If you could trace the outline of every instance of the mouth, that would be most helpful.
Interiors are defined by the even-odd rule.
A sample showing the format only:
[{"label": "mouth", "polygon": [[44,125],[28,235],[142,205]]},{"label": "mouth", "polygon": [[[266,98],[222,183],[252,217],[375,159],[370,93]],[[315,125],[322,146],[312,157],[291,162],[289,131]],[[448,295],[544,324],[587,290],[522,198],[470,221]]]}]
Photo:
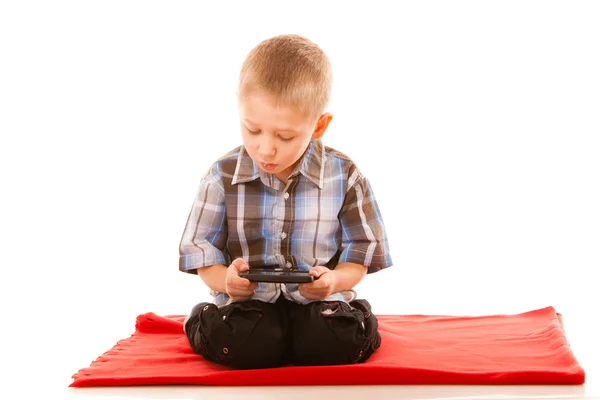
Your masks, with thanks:
[{"label": "mouth", "polygon": [[261,162],[260,164],[263,169],[268,170],[272,170],[274,169],[279,165],[270,163],[265,163]]}]

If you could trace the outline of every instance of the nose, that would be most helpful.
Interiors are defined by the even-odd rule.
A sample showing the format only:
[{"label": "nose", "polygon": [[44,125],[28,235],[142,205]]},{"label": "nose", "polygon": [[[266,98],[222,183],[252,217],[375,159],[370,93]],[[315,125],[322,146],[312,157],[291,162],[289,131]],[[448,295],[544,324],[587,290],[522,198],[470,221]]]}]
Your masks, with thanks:
[{"label": "nose", "polygon": [[263,139],[259,142],[258,147],[258,152],[260,155],[262,157],[267,161],[273,157],[276,151],[274,141],[266,135],[263,135]]}]

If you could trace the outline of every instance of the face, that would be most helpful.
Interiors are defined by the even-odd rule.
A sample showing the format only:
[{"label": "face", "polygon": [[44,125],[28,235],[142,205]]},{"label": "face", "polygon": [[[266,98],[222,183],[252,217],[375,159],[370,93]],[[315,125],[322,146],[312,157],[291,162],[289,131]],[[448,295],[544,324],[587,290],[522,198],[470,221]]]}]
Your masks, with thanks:
[{"label": "face", "polygon": [[281,181],[285,182],[304,153],[312,137],[320,138],[324,132],[331,117],[328,113],[315,120],[307,118],[293,109],[283,106],[277,106],[273,98],[266,94],[253,92],[242,97],[239,102],[242,136],[244,147],[251,158],[263,171],[276,175]]}]

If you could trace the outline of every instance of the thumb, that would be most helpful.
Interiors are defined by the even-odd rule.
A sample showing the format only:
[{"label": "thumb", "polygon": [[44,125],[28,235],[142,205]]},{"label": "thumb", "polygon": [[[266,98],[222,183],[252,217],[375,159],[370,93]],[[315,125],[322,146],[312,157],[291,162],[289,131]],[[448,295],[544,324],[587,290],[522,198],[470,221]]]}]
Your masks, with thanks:
[{"label": "thumb", "polygon": [[313,267],[310,271],[310,274],[316,278],[318,278],[322,275],[330,271],[327,267],[319,266],[315,266],[317,267]]},{"label": "thumb", "polygon": [[238,273],[241,272],[243,272],[249,269],[248,265],[247,264],[244,259],[240,258],[238,258],[234,260],[231,265],[236,269]]}]

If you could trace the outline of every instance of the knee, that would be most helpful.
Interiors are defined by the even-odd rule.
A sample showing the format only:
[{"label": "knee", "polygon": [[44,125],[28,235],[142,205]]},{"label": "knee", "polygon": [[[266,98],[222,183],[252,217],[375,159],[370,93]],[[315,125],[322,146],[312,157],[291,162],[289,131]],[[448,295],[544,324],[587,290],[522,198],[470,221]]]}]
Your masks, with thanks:
[{"label": "knee", "polygon": [[366,361],[380,345],[380,337],[376,317],[370,313],[370,307],[367,302],[361,299],[362,304],[339,302],[318,302],[303,306],[297,306],[302,311],[296,311],[293,315],[293,347],[295,360],[297,365],[335,365],[359,363]]},{"label": "knee", "polygon": [[192,349],[206,359],[238,369],[272,368],[281,365],[286,346],[284,332],[277,309],[274,304],[252,300],[244,302],[235,303],[219,308],[213,304],[202,303],[194,307],[186,323],[185,330]]}]

